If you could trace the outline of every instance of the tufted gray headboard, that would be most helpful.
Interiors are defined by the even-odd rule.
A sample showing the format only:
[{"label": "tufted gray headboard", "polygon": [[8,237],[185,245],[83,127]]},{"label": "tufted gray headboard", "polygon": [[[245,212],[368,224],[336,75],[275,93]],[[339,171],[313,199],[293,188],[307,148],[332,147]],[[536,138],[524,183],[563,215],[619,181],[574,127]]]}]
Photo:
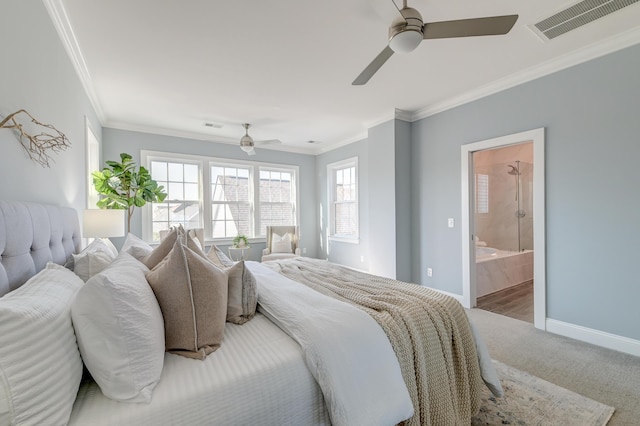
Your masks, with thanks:
[{"label": "tufted gray headboard", "polygon": [[20,286],[44,267],[49,260],[59,264],[64,264],[71,255],[79,250],[81,242],[79,222],[76,210],[70,208],[34,203],[10,201],[0,201],[0,297]]}]

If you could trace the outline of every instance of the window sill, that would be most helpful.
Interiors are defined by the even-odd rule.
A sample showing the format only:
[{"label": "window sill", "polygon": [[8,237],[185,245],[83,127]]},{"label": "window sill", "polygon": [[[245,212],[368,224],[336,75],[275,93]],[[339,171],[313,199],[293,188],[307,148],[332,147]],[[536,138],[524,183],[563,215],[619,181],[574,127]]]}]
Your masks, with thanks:
[{"label": "window sill", "polygon": [[328,239],[329,241],[334,242],[346,243],[355,244],[360,244],[360,241],[358,237],[352,238],[354,237],[345,237],[333,236],[329,236]]}]

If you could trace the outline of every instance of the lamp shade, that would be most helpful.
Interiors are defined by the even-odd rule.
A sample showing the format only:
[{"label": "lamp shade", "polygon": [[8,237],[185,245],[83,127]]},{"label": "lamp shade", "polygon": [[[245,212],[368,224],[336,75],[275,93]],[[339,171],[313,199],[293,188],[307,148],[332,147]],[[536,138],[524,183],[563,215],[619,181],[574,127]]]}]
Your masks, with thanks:
[{"label": "lamp shade", "polygon": [[89,209],[84,211],[83,218],[83,236],[86,238],[97,237],[95,238],[117,237],[125,236],[125,214],[126,210],[104,209]]}]

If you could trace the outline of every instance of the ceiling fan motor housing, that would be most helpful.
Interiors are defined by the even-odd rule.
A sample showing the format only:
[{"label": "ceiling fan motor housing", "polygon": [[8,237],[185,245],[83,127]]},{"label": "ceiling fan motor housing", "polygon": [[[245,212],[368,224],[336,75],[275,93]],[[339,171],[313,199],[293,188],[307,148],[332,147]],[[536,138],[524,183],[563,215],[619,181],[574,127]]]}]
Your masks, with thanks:
[{"label": "ceiling fan motor housing", "polygon": [[415,8],[406,7],[401,10],[402,17],[395,18],[389,29],[389,46],[394,52],[401,53],[407,53],[412,51],[419,45],[423,38],[423,22],[421,14]]}]

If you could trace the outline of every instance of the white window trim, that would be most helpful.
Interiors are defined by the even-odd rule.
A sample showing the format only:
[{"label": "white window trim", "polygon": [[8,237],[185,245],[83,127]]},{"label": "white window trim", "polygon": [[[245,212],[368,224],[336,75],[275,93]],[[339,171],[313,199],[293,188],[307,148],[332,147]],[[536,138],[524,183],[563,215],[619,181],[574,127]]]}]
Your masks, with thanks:
[{"label": "white window trim", "polygon": [[[356,244],[360,243],[359,237],[360,233],[359,207],[360,201],[358,157],[352,157],[337,162],[331,163],[327,165],[327,189],[328,203],[329,233],[328,240],[332,241]],[[335,196],[335,171],[347,167],[355,167],[356,191],[356,234],[352,236],[335,235],[335,213],[333,207]]]},{"label": "white window trim", "polygon": [[[211,185],[210,166],[215,165],[223,165],[227,167],[250,167],[250,178],[253,182],[250,195],[253,199],[252,208],[252,227],[254,233],[259,231],[260,206],[259,192],[254,189],[259,187],[259,168],[291,172],[294,186],[295,205],[294,210],[295,225],[299,226],[300,222],[299,171],[299,166],[295,165],[260,162],[187,154],[158,151],[141,150],[141,164],[150,169],[151,161],[174,161],[187,162],[193,164],[199,164],[200,181],[201,213],[205,235],[211,235],[211,209],[205,207],[211,205]],[[152,242],[152,210],[149,202],[142,209],[142,237],[144,241]],[[205,237],[206,242],[221,244],[231,244],[234,237],[218,238]],[[250,243],[266,242],[266,236],[254,236],[248,239]]]},{"label": "white window trim", "polygon": [[[293,189],[293,198],[295,201],[293,208],[293,216],[295,219],[295,225],[299,227],[300,220],[299,215],[300,208],[299,207],[299,189],[298,185],[299,177],[299,166],[274,164],[268,163],[257,163],[256,172],[256,178],[254,182],[254,188],[259,188],[260,180],[260,171],[263,170],[273,172],[284,172],[291,173],[291,178],[292,180],[291,185]],[[256,211],[254,215],[255,222],[254,226],[254,230],[259,230],[261,227],[260,219],[261,215],[260,208],[261,203],[259,199],[259,192],[255,197],[255,207]],[[266,236],[262,237],[266,242]]]},{"label": "white window trim", "polygon": [[[204,188],[204,181],[203,177],[204,165],[201,157],[199,156],[184,154],[174,154],[163,152],[141,150],[141,164],[151,172],[151,162],[156,161],[165,162],[178,161],[182,163],[194,164],[198,166],[199,170],[199,196],[201,201],[199,207],[201,217],[205,220],[204,216],[207,212],[204,208],[205,199],[208,195]],[[153,232],[152,224],[153,220],[152,215],[151,202],[142,207],[142,239],[148,242],[152,242]]]}]

